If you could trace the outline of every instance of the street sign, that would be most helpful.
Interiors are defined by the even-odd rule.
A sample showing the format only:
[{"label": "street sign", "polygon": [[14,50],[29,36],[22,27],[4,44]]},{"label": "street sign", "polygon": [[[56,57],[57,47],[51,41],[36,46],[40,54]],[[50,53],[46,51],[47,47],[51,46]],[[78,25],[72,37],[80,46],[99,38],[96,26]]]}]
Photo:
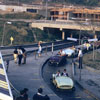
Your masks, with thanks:
[{"label": "street sign", "polygon": [[99,40],[96,38],[94,39],[88,39],[89,42],[95,41],[94,42]]},{"label": "street sign", "polygon": [[77,41],[79,39],[73,38],[68,37],[67,40]]}]

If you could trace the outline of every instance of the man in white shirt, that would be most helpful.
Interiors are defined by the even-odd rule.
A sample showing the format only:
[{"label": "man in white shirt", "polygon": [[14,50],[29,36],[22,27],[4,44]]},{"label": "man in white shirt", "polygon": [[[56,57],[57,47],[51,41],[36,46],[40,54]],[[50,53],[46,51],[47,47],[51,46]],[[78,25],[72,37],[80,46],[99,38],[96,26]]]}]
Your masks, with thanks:
[{"label": "man in white shirt", "polygon": [[81,68],[82,70],[82,58],[83,56],[82,51],[83,50],[79,49],[78,57],[79,61],[79,70]]},{"label": "man in white shirt", "polygon": [[20,67],[22,59],[23,55],[22,56],[23,53],[21,49],[21,47],[19,47],[18,50],[18,64]]}]

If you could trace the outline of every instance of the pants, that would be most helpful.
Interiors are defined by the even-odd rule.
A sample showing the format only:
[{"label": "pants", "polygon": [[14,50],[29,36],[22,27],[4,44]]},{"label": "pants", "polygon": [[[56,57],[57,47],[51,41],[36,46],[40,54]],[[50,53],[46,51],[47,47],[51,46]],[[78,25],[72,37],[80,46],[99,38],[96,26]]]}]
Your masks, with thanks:
[{"label": "pants", "polygon": [[79,68],[82,68],[82,57],[79,57]]},{"label": "pants", "polygon": [[14,55],[14,62],[17,63],[17,60],[18,54],[14,54],[13,57]]},{"label": "pants", "polygon": [[20,65],[22,60],[23,55],[22,57],[22,55],[18,55],[19,60],[18,61],[19,66]]}]

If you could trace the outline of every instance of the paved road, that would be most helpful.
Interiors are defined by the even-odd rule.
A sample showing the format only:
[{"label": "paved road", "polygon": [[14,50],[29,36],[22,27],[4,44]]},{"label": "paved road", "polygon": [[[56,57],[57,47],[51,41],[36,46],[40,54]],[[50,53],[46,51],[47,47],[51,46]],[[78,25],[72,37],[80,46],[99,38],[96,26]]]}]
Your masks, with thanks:
[{"label": "paved road", "polygon": [[[19,66],[16,64],[14,64],[14,61],[10,61],[10,64],[8,72],[8,77],[10,81],[13,85],[18,91],[21,90],[26,87],[29,88],[29,94],[30,100],[32,100],[33,93],[34,94],[36,93],[38,88],[41,87],[44,89],[44,94],[48,94],[50,96],[51,100],[56,100],[54,99],[60,100],[62,99],[58,97],[47,85],[44,81],[42,77],[41,76],[41,69],[43,64],[49,56],[47,56],[44,54],[43,53],[42,57],[35,59],[36,58],[32,55],[27,58],[27,64]],[[52,53],[48,54],[51,55],[52,55]],[[16,95],[14,91],[13,93]]]},{"label": "paved road", "polygon": [[[27,59],[27,64],[19,66],[17,64],[14,64],[14,61],[10,61],[10,66],[9,66],[9,70],[8,70],[8,77],[9,77],[9,79],[16,89],[18,90],[24,89],[23,88],[27,87],[27,88],[29,88],[29,97],[30,97],[30,100],[32,100],[32,97],[34,93],[36,93],[37,92],[37,90],[39,87],[42,87],[44,89],[44,94],[48,94],[50,96],[51,100],[56,100],[57,99],[57,100],[66,100],[66,98],[68,98],[68,100],[100,100],[92,97],[91,97],[91,95],[88,94],[87,91],[85,90],[84,89],[82,90],[78,87],[78,85],[75,85],[77,89],[76,89],[75,93],[72,94],[69,94],[69,93],[68,94],[61,94],[61,93],[58,93],[55,91],[54,88],[50,85],[50,82],[49,79],[51,77],[51,75],[53,72],[56,72],[57,69],[59,68],[59,69],[62,69],[63,70],[66,67],[71,77],[71,64],[67,64],[68,65],[62,66],[57,68],[56,66],[55,68],[50,67],[48,65],[45,66],[43,70],[43,77],[44,77],[44,79],[42,78],[42,67],[44,63],[49,57],[52,56],[52,53],[50,52],[47,53],[47,55],[46,54],[42,54],[42,57],[40,57],[38,58],[36,57],[35,59],[34,55],[29,56]],[[94,75],[93,72],[89,71],[86,69],[84,68],[82,72],[82,78],[83,80],[81,80],[81,82],[80,81],[81,85],[86,86],[87,89],[90,89],[91,88],[91,85],[90,84],[87,84],[88,82],[85,82],[90,80],[90,75]],[[92,84],[92,82],[94,82],[94,80],[92,80],[92,79],[95,79],[95,81],[98,82],[96,84],[98,84],[99,83],[98,78],[99,78],[99,73],[98,76],[95,74],[95,77],[94,78],[92,77],[92,79],[91,79],[92,81],[90,82]],[[97,88],[97,86],[94,86],[92,85],[94,87],[94,90],[96,94],[99,94],[99,92],[96,90],[100,88]],[[78,75],[80,74],[78,73],[79,72],[79,69],[77,69],[77,72],[78,74],[76,75],[78,77],[76,78],[79,81],[79,76]],[[53,55],[57,53],[55,51]],[[46,76],[46,78],[44,76]],[[83,74],[86,73],[86,74]],[[46,72],[44,73],[44,72]],[[90,74],[90,73],[92,73]],[[93,91],[93,89],[92,90]],[[96,76],[97,76],[97,77]],[[45,81],[46,81],[46,82]],[[85,92],[84,92],[85,91]],[[92,93],[91,94],[92,94]]]},{"label": "paved road", "polygon": [[83,89],[79,87],[81,86],[77,85],[79,84],[75,84],[76,90],[75,92],[67,92],[69,91],[65,92],[58,92],[52,84],[51,85],[50,79],[52,76],[51,77],[52,74],[57,72],[59,69],[62,73],[63,69],[65,69],[66,68],[70,77],[72,77],[71,68],[71,62],[70,64],[71,59],[69,59],[68,61],[67,59],[67,64],[66,65],[57,67],[53,66],[48,66],[48,63],[44,66],[43,71],[43,76],[44,80],[48,85],[55,93],[56,94],[60,97],[63,99],[61,100],[85,100],[83,99],[88,100],[96,100],[91,97],[86,93],[85,93]]}]

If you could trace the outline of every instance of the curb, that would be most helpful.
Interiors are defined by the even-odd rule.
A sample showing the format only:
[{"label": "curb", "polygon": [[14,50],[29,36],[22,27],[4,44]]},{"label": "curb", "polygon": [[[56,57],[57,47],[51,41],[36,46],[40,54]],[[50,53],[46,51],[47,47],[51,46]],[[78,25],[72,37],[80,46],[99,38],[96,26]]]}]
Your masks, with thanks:
[{"label": "curb", "polygon": [[[45,65],[48,61],[50,57],[46,59],[43,63],[40,69],[40,73],[41,79],[45,82],[43,78],[43,69]],[[60,100],[62,100],[62,98],[61,98],[55,94],[59,99]],[[46,83],[45,84],[48,86]],[[49,86],[48,88],[50,88]],[[55,99],[54,98],[54,100],[55,100]]]},{"label": "curb", "polygon": [[[81,89],[85,90],[85,94],[86,92],[88,94],[96,100],[100,100],[100,98],[98,97],[92,92],[88,90],[82,85],[81,84],[81,83],[76,80],[73,81],[77,82],[75,83],[79,85]],[[95,69],[90,68],[86,66],[86,70],[87,69],[93,72],[96,72]],[[76,62],[75,63],[76,65],[80,65]]]},{"label": "curb", "polygon": [[83,87],[76,79],[75,82],[75,83],[79,85],[81,89],[86,90],[84,92],[88,94],[96,100],[100,100],[100,98],[96,96],[91,92],[85,88],[84,89],[84,85]]},{"label": "curb", "polygon": [[[92,68],[88,66],[82,65],[85,66],[86,69],[92,72],[100,73],[100,71],[96,69]],[[75,62],[76,65],[79,65],[78,62]]]}]

